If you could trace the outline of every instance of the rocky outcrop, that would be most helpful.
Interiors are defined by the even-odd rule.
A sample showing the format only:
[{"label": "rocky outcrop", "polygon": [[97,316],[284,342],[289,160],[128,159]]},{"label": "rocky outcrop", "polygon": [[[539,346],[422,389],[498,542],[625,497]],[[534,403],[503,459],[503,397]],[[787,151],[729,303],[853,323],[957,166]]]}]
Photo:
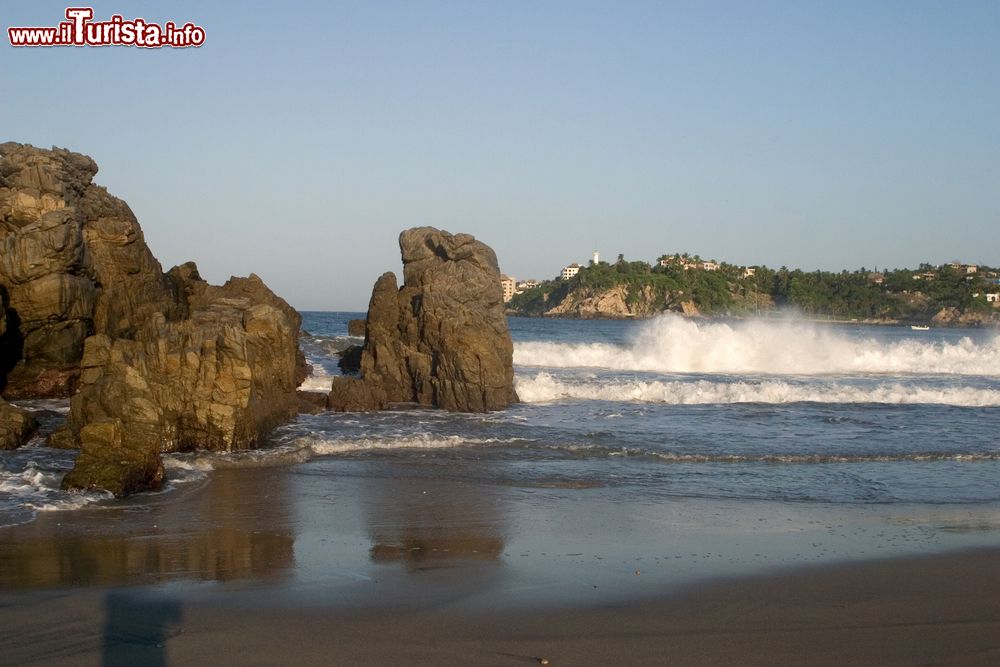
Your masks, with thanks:
[{"label": "rocky outcrop", "polygon": [[335,377],[329,399],[330,409],[347,411],[383,409],[394,403],[413,403],[456,411],[478,412],[502,409],[518,400],[513,387],[512,345],[504,313],[497,260],[494,251],[468,234],[454,235],[427,226],[404,231],[399,239],[404,269],[404,285],[399,289],[394,273],[383,274],[375,284],[366,321],[365,344],[360,359],[360,377]]},{"label": "rocky outcrop", "polygon": [[165,476],[164,465],[152,441],[138,441],[136,432],[119,419],[108,419],[84,425],[79,434],[81,450],[74,467],[63,477],[62,484],[63,489],[98,490],[108,491],[119,497],[143,491],[160,489]]},{"label": "rocky outcrop", "polygon": [[366,322],[362,319],[353,319],[348,321],[348,335],[352,336],[363,337],[365,334]]},{"label": "rocky outcrop", "polygon": [[0,450],[10,450],[23,446],[34,435],[39,425],[32,415],[27,412],[20,410],[0,399]]},{"label": "rocky outcrop", "polygon": [[629,285],[622,284],[606,289],[594,289],[586,288],[568,293],[562,301],[546,311],[544,315],[554,317],[565,317],[585,319],[621,319],[650,316],[656,312],[655,296],[652,289],[648,287],[641,288],[636,294],[631,294]]},{"label": "rocky outcrop", "polygon": [[190,262],[165,273],[148,248],[130,207],[91,182],[98,168],[91,158],[61,149],[43,150],[20,144],[0,144],[0,335],[0,383],[6,396],[40,397],[73,394],[69,422],[50,437],[50,445],[81,448],[75,467],[62,481],[65,488],[106,489],[119,496],[159,486],[164,476],[160,453],[193,449],[232,450],[256,446],[270,429],[299,412],[296,389],[308,368],[298,346],[300,317],[288,304],[271,292],[258,277],[234,278],[221,287],[207,285]]},{"label": "rocky outcrop", "polygon": [[931,324],[938,327],[980,327],[989,326],[1000,323],[1000,312],[961,310],[955,307],[946,307],[938,311],[931,320]]},{"label": "rocky outcrop", "polygon": [[[72,399],[70,425],[58,438],[77,440],[81,449],[75,472],[64,480],[65,488],[109,488],[104,480],[110,459],[118,460],[118,451],[129,451],[136,457],[129,461],[129,468],[139,468],[152,484],[160,476],[150,461],[162,452],[247,449],[257,446],[271,429],[299,412],[299,400],[295,390],[303,378],[298,360],[299,314],[273,294],[258,277],[234,278],[220,288],[201,281],[192,265],[187,265],[182,281],[190,317],[173,322],[155,314],[129,339],[95,335],[86,341],[79,389]],[[129,485],[123,490],[124,494],[136,490]]]},{"label": "rocky outcrop", "polygon": [[160,266],[147,247],[135,217],[126,204],[91,182],[98,168],[91,158],[62,149],[45,150],[14,143],[0,144],[0,283],[8,294],[8,330],[0,352],[9,367],[3,392],[7,397],[69,395],[77,378],[85,338],[95,333],[116,337],[131,334],[151,313],[160,312],[172,317],[177,304]]}]

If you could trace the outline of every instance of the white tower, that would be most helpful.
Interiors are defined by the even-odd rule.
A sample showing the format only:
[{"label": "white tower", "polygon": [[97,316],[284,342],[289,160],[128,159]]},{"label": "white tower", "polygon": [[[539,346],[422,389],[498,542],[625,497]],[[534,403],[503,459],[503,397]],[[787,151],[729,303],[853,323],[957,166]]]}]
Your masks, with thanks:
[{"label": "white tower", "polygon": [[596,266],[599,262],[599,252],[595,250],[592,255],[592,263]]}]

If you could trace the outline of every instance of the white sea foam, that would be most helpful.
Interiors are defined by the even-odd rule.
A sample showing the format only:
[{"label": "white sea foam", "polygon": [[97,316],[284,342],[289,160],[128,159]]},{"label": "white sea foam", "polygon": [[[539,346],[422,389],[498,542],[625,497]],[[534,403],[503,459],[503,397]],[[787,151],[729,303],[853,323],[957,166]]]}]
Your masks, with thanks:
[{"label": "white sea foam", "polygon": [[455,435],[440,435],[424,433],[367,438],[347,438],[319,433],[296,436],[284,444],[275,447],[234,452],[204,452],[164,455],[164,464],[171,480],[186,481],[197,478],[214,469],[283,466],[307,461],[317,457],[370,452],[383,452],[409,450],[437,450],[468,446],[481,446],[514,444],[524,440],[516,438],[472,438]]},{"label": "white sea foam", "polygon": [[521,342],[515,345],[514,358],[515,365],[560,368],[581,367],[673,373],[794,374],[895,373],[982,375],[1000,375],[1000,336],[994,336],[989,342],[978,344],[967,338],[952,342],[916,340],[881,341],[868,338],[855,338],[831,329],[795,321],[778,322],[757,320],[734,324],[686,320],[674,315],[665,315],[645,323],[634,340],[626,346],[598,343]]},{"label": "white sea foam", "polygon": [[330,392],[334,376],[328,375],[324,373],[319,369],[314,366],[314,373],[305,379],[298,388],[303,391]]},{"label": "white sea foam", "polygon": [[112,497],[110,493],[96,492],[63,492],[60,487],[63,472],[44,468],[30,460],[22,470],[12,471],[0,467],[0,511],[0,526],[6,518],[17,524],[29,519],[38,511],[56,511],[78,509]]},{"label": "white sea foam", "polygon": [[456,435],[446,436],[424,433],[400,437],[387,438],[327,439],[320,436],[305,438],[300,442],[308,447],[315,455],[322,456],[357,452],[403,450],[427,450],[446,449],[470,445],[483,446],[495,444],[512,444],[518,439],[482,438],[470,438]]},{"label": "white sea foam", "polygon": [[35,412],[48,411],[63,414],[68,414],[70,410],[68,399],[30,399],[26,400],[11,401],[11,403],[17,407],[30,412]]},{"label": "white sea foam", "polygon": [[519,376],[516,382],[517,392],[522,401],[529,403],[553,402],[566,399],[676,404],[712,404],[755,403],[778,404],[805,402],[836,403],[928,404],[980,407],[1000,406],[1000,390],[955,386],[933,386],[894,382],[886,382],[873,385],[854,385],[838,382],[812,382],[805,384],[774,380],[757,382],[673,381],[600,381],[596,380],[568,381],[558,379],[545,371],[531,376]]}]

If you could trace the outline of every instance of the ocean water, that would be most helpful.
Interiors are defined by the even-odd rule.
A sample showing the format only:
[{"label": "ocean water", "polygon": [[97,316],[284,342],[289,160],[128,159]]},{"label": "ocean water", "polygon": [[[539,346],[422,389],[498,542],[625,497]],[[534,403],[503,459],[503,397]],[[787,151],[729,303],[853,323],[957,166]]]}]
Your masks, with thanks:
[{"label": "ocean water", "polygon": [[[487,415],[456,415],[427,411],[305,417],[276,434],[279,447],[308,450],[308,456],[446,460],[449,475],[481,482],[518,485],[612,486],[636,495],[842,503],[939,503],[1000,502],[1000,338],[995,331],[967,330],[912,331],[908,328],[816,325],[790,319],[726,323],[693,321],[668,315],[648,321],[576,321],[511,318],[517,391],[523,403],[504,412]],[[304,326],[313,335],[307,349],[317,374],[306,385],[325,388],[334,370],[327,350],[348,343],[343,316],[309,313]]]},{"label": "ocean water", "polygon": [[[23,545],[44,542],[58,573],[38,580],[66,584],[84,576],[68,565],[72,554],[110,549],[131,553],[143,533],[142,549],[159,549],[130,559],[143,564],[112,575],[109,581],[146,582],[150,576],[224,580],[279,569],[297,584],[297,594],[385,578],[385,565],[404,563],[411,572],[422,567],[412,552],[504,564],[505,592],[560,578],[565,588],[591,591],[596,559],[617,564],[616,575],[632,577],[633,561],[672,563],[662,574],[720,572],[762,563],[805,562],[1000,544],[1000,343],[997,331],[822,325],[787,319],[706,323],[667,316],[644,321],[582,321],[511,318],[517,390],[522,402],[503,412],[470,415],[406,408],[381,413],[304,415],[275,431],[266,449],[228,454],[192,453],[166,456],[170,485],[160,493],[119,502],[100,494],[64,493],[57,486],[74,453],[46,449],[40,439],[18,452],[0,452],[0,527],[0,564],[19,573],[41,557]],[[324,390],[337,372],[335,352],[361,340],[347,336],[347,322],[359,313],[304,313],[303,348],[314,371],[303,387]],[[63,416],[65,402],[26,402],[51,429]],[[207,553],[217,562],[244,563],[221,573],[191,564]],[[636,584],[623,578],[611,584],[622,590]],[[20,574],[0,581],[15,586]]]}]

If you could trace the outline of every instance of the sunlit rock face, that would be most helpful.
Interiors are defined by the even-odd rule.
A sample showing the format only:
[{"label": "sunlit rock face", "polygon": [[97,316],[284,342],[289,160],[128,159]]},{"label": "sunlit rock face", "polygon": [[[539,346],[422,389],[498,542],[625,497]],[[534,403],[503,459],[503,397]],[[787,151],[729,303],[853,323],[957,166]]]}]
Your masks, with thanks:
[{"label": "sunlit rock face", "polygon": [[404,268],[404,285],[398,288],[395,275],[387,272],[377,280],[372,294],[365,329],[365,344],[360,358],[359,378],[336,378],[329,398],[330,409],[349,411],[384,409],[393,403],[415,403],[453,411],[478,412],[502,409],[518,401],[513,385],[513,348],[504,312],[497,259],[492,249],[468,234],[453,234],[430,227],[419,227],[402,232],[399,241]]},{"label": "sunlit rock face", "polygon": [[45,150],[15,143],[0,144],[0,281],[9,310],[6,320],[7,330],[0,341],[0,384],[5,397],[68,396],[76,385],[85,339],[96,332],[112,337],[128,336],[154,312],[177,318],[180,306],[161,267],[145,243],[141,229],[127,204],[92,182],[98,167],[90,157],[62,149]]},{"label": "sunlit rock face", "polygon": [[[304,376],[305,363],[298,346],[301,317],[254,275],[214,287],[201,279],[193,262],[165,273],[146,245],[141,230],[128,205],[92,182],[98,168],[91,158],[62,149],[45,150],[14,143],[0,144],[0,390],[6,397],[34,398],[72,395],[69,423],[50,437],[52,446],[81,448],[75,467],[62,482],[67,489],[106,489],[119,496],[158,487],[164,475],[159,453],[193,449],[233,450],[258,446],[269,430],[298,413],[297,387]],[[15,414],[5,409],[5,423],[13,423]]]}]

